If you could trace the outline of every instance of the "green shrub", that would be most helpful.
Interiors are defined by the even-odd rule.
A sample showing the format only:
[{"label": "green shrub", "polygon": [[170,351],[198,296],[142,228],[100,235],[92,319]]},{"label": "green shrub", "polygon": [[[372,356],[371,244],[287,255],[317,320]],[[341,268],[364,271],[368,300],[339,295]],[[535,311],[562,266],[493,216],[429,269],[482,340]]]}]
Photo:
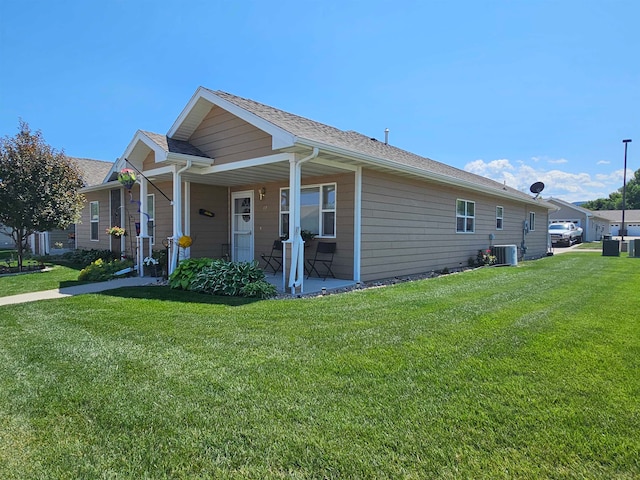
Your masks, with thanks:
[{"label": "green shrub", "polygon": [[78,278],[79,281],[105,281],[114,278],[115,273],[123,269],[134,266],[132,261],[125,261],[117,260],[109,262],[106,262],[99,258],[83,269],[81,271]]},{"label": "green shrub", "polygon": [[257,262],[229,262],[225,260],[214,260],[196,273],[194,280],[190,283],[190,290],[213,295],[236,296],[247,296],[263,298],[267,298],[275,295],[276,289],[266,282],[263,270],[259,268]]},{"label": "green shrub", "polygon": [[254,282],[247,284],[242,287],[240,292],[241,296],[246,297],[258,298],[265,299],[275,297],[277,293],[276,287],[272,284],[264,280],[259,280]]},{"label": "green shrub", "polygon": [[191,285],[195,279],[197,274],[202,271],[205,267],[209,266],[215,260],[208,258],[194,258],[192,259],[187,259],[180,262],[169,278],[169,286],[174,289],[193,290]]},{"label": "green shrub", "polygon": [[73,251],[62,254],[62,259],[70,263],[81,267],[85,267],[100,259],[106,262],[112,262],[118,259],[118,255],[110,250],[99,250],[95,249],[87,250],[78,249]]}]

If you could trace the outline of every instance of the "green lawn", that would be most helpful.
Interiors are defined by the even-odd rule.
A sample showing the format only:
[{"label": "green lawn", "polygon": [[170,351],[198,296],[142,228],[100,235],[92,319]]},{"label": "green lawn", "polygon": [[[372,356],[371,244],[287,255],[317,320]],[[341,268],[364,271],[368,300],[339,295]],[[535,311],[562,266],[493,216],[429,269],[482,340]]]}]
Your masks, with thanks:
[{"label": "green lawn", "polygon": [[514,267],[486,268],[429,280],[324,297],[267,301],[227,300],[150,286],[0,308],[0,479],[139,478],[577,478],[640,478],[640,260],[582,252],[549,257]]},{"label": "green lawn", "polygon": [[79,270],[68,266],[58,265],[50,265],[46,271],[39,271],[14,275],[6,275],[0,276],[0,297],[32,292],[48,290],[77,285],[87,282],[77,282]]},{"label": "green lawn", "polygon": [[575,247],[577,249],[592,249],[602,251],[602,241],[597,241],[593,242],[585,242],[580,244]]}]

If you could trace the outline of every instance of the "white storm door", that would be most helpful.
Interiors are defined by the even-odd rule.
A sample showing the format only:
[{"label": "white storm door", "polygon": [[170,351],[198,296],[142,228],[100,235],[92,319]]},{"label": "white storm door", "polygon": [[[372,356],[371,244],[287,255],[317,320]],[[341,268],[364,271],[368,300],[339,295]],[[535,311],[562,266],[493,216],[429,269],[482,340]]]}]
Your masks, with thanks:
[{"label": "white storm door", "polygon": [[253,213],[253,191],[246,191],[244,192],[233,192],[232,195],[232,261],[241,262],[249,262],[254,260]]}]

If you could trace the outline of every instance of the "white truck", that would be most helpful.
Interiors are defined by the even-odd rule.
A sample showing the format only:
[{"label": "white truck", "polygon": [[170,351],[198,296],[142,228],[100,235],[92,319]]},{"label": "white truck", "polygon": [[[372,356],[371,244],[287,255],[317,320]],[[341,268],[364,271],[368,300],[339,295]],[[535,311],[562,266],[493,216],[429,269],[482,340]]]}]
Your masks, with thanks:
[{"label": "white truck", "polygon": [[549,225],[548,230],[551,240],[552,245],[563,245],[570,246],[575,243],[582,243],[583,239],[583,229],[570,222],[566,222],[564,223],[553,223]]}]

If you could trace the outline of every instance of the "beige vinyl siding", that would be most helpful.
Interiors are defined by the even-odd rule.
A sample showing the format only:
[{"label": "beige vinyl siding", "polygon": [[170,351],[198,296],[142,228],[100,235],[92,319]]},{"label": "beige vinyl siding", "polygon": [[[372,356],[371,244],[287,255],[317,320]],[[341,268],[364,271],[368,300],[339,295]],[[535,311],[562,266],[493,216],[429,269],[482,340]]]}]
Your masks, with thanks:
[{"label": "beige vinyl siding", "polygon": [[143,166],[142,171],[144,172],[158,167],[159,165],[156,164],[155,159],[155,153],[151,150],[148,155],[145,158],[143,162]]},{"label": "beige vinyl siding", "polygon": [[[489,234],[495,234],[494,244],[515,244],[520,246],[522,239],[522,221],[528,218],[528,211],[536,211],[538,224],[546,222],[546,210],[540,209],[499,198],[398,176],[387,175],[364,169],[363,175],[362,218],[362,248],[361,275],[363,281],[428,272],[434,270],[467,267],[469,257],[475,257],[479,249],[489,248],[490,243]],[[475,233],[456,233],[456,202],[457,198],[475,202]],[[546,237],[538,230],[527,236],[528,256],[542,256],[546,251]],[[495,205],[504,206],[504,225],[501,231],[495,229]]]},{"label": "beige vinyl siding", "polygon": [[[191,210],[190,214],[191,226],[191,235],[194,240],[191,250],[191,257],[201,257],[220,258],[223,253],[223,244],[229,244],[228,205],[228,188],[191,183]],[[198,213],[201,208],[214,213],[214,217],[203,216]]]},{"label": "beige vinyl siding", "polygon": [[189,142],[211,157],[215,159],[216,165],[247,159],[265,156],[272,154],[272,141],[271,136],[215,105],[190,137]]},{"label": "beige vinyl siding", "polygon": [[[110,188],[103,190],[91,192],[85,194],[86,202],[81,213],[80,221],[77,225],[76,234],[77,244],[79,249],[110,249],[110,236],[106,234],[106,230],[109,226],[110,218]],[[99,201],[99,207],[98,241],[90,241],[90,230],[91,226],[90,217],[90,203],[94,201]]]},{"label": "beige vinyl siding", "polygon": [[[147,194],[155,194],[155,231],[148,234],[153,233],[155,243],[153,247],[154,250],[160,250],[164,248],[162,244],[163,240],[173,235],[173,207],[170,201],[165,198],[160,192],[161,191],[170,198],[172,198],[172,182],[154,182],[155,186],[148,182],[147,190]],[[136,221],[140,221],[140,213],[135,213],[138,209],[138,205],[133,203],[132,207],[135,207],[133,211],[136,217]],[[137,190],[134,193],[135,198],[139,199],[139,185],[135,185]],[[125,195],[125,201],[128,201],[128,195]]]},{"label": "beige vinyl siding", "polygon": [[[312,258],[318,242],[336,242],[336,252],[332,268],[337,278],[353,279],[353,243],[354,221],[354,173],[322,177],[302,178],[302,186],[332,183],[336,183],[337,194],[336,199],[337,208],[336,215],[336,238],[325,238],[314,239],[305,250],[305,258]],[[259,261],[260,265],[265,266],[260,255],[270,253],[274,240],[279,239],[279,211],[280,189],[289,187],[288,181],[255,185],[247,185],[233,188],[232,191],[254,190],[254,245],[255,259]],[[263,187],[267,190],[264,199],[260,201],[258,190]]]}]

